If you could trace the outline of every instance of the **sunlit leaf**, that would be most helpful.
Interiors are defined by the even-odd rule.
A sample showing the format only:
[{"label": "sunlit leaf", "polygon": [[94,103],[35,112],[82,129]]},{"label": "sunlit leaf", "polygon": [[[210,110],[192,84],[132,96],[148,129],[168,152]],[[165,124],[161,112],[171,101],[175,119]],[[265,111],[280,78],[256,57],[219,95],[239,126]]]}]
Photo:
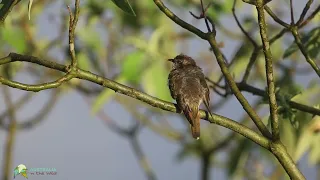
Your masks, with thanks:
[{"label": "sunlit leaf", "polygon": [[33,0],[29,0],[28,7],[28,17],[30,21],[31,8],[33,3]]},{"label": "sunlit leaf", "polygon": [[169,90],[167,85],[168,79],[168,73],[169,73],[165,68],[164,61],[162,60],[158,60],[155,62],[144,72],[142,80],[143,83],[143,87],[147,93],[167,101],[172,100],[170,96]]},{"label": "sunlit leaf", "polygon": [[[94,26],[98,23],[97,21],[93,21],[93,18],[90,23],[90,26],[86,26],[81,28],[79,28],[79,30],[78,34],[81,39],[86,45],[87,46],[94,48],[94,49],[103,47],[102,44],[101,34],[100,34]],[[97,18],[96,20],[98,20]]]},{"label": "sunlit leaf", "polygon": [[20,28],[17,28],[12,27],[8,28],[2,28],[1,30],[1,34],[4,41],[13,48],[15,52],[22,53],[26,50],[27,43],[26,43],[24,31]]},{"label": "sunlit leaf", "polygon": [[315,165],[320,162],[320,142],[319,144],[320,140],[320,133],[316,133],[318,134],[315,134],[314,138],[314,142],[312,144],[309,156],[309,163],[313,165]]},{"label": "sunlit leaf", "polygon": [[141,37],[137,36],[139,37],[135,36],[130,36],[126,38],[125,38],[124,42],[125,42],[131,45],[136,48],[144,51],[148,51],[148,42]]},{"label": "sunlit leaf", "polygon": [[112,2],[122,10],[127,13],[131,15],[136,16],[136,15],[130,4],[128,0],[112,0]]},{"label": "sunlit leaf", "polygon": [[80,68],[85,69],[90,69],[90,65],[88,61],[89,58],[88,57],[86,53],[80,52],[77,54],[78,65]]},{"label": "sunlit leaf", "polygon": [[160,44],[160,40],[165,37],[166,33],[166,26],[162,26],[164,27],[159,28],[155,31],[153,33],[151,37],[150,38],[148,45],[149,45],[148,48],[151,53],[155,53],[159,52],[160,48],[159,46]]},{"label": "sunlit leaf", "polygon": [[294,154],[296,147],[296,137],[295,128],[289,123],[292,122],[288,119],[280,118],[282,119],[279,119],[280,124],[281,138],[281,139],[283,143],[286,147],[288,152],[290,155]]},{"label": "sunlit leaf", "polygon": [[302,134],[299,138],[297,144],[296,150],[294,156],[293,156],[295,160],[296,161],[300,160],[303,155],[309,150],[313,140],[313,133],[307,128],[306,127]]},{"label": "sunlit leaf", "polygon": [[122,65],[122,74],[129,82],[138,83],[140,80],[141,74],[142,74],[144,69],[143,65],[145,61],[144,60],[144,53],[141,51],[136,51],[132,53],[131,53],[126,56]]}]

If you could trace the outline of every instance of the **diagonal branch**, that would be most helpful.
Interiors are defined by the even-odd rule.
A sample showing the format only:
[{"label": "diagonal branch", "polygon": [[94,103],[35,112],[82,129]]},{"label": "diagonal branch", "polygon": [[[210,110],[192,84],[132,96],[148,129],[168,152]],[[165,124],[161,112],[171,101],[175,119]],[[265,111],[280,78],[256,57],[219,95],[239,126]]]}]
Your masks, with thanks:
[{"label": "diagonal branch", "polygon": [[[295,109],[312,114],[313,115],[319,115],[320,117],[320,109],[319,109],[309,106],[296,102],[292,100],[291,100],[288,102],[291,108]],[[263,97],[267,97],[267,93],[263,90],[247,84],[243,82],[239,83],[237,83],[237,85],[241,91],[244,91],[252,93],[254,95],[262,96]],[[277,99],[281,98],[279,96],[279,95],[276,95]]]},{"label": "diagonal branch", "polygon": [[235,9],[237,0],[234,0],[233,4],[232,11],[234,18],[235,19],[238,26],[241,30],[242,32],[253,45],[256,49],[258,45],[256,41],[255,43],[255,41],[244,28],[241,24],[239,20],[238,19],[237,14],[236,16]]},{"label": "diagonal branch", "polygon": [[305,6],[302,13],[301,14],[299,19],[296,24],[299,25],[303,22],[304,18],[308,11],[310,7],[313,2],[313,0],[308,0],[308,1]]},{"label": "diagonal branch", "polygon": [[302,22],[300,23],[302,24],[296,24],[300,27],[298,28],[303,27],[309,23],[320,11],[320,3],[317,8]]},{"label": "diagonal branch", "polygon": [[301,52],[305,58],[306,60],[314,70],[320,78],[320,69],[319,67],[309,54],[305,47],[304,46],[301,39],[300,35],[298,31],[298,27],[297,26],[293,26],[291,29],[292,35],[294,36],[295,42],[299,48]]}]

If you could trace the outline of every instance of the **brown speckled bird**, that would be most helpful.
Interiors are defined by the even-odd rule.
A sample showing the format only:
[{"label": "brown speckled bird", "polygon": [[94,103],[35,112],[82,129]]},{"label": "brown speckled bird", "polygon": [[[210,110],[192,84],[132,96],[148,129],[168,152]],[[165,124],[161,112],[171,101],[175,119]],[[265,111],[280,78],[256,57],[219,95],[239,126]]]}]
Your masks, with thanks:
[{"label": "brown speckled bird", "polygon": [[191,57],[181,54],[172,59],[167,59],[173,63],[173,68],[170,73],[168,79],[168,83],[170,91],[172,98],[176,100],[178,106],[183,112],[185,116],[189,122],[191,126],[191,130],[193,138],[198,139],[200,138],[200,122],[199,105],[203,102],[210,113],[209,103],[210,99],[209,95],[210,92],[205,80],[205,77],[203,73],[201,68],[197,66],[195,62]]}]

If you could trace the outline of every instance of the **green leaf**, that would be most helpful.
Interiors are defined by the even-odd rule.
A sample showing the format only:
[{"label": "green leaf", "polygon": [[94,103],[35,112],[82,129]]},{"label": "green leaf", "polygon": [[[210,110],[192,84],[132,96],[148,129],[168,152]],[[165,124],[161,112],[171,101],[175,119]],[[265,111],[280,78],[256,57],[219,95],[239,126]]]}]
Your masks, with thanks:
[{"label": "green leaf", "polygon": [[287,150],[290,155],[294,154],[296,145],[296,135],[295,130],[291,124],[290,125],[291,119],[290,121],[287,119],[281,118],[279,119],[280,125],[280,129],[282,133],[279,135],[281,135],[281,139],[284,144],[287,148]]},{"label": "green leaf", "polygon": [[25,38],[24,32],[21,28],[17,28],[12,27],[8,28],[3,28],[1,29],[1,33],[3,40],[13,48],[14,48],[14,52],[15,51],[18,53],[23,53],[26,49],[26,43],[27,45]]},{"label": "green leaf", "polygon": [[[91,111],[92,114],[95,114],[102,109],[103,105],[107,103],[111,98],[111,96],[115,94],[116,93],[112,90],[108,88],[107,88],[98,95],[93,103]],[[119,83],[124,84],[125,82],[125,78],[121,75],[114,80],[115,81]]]},{"label": "green leaf", "polygon": [[[315,59],[319,53],[320,43],[320,27],[316,27],[310,31],[306,35],[302,35],[302,42],[308,53],[311,57],[311,58]],[[283,56],[283,58],[287,58],[288,57],[299,49],[296,43],[294,42],[292,42],[292,43],[289,47],[285,52]]]},{"label": "green leaf", "polygon": [[320,139],[320,132],[319,134],[320,126],[320,116],[315,116],[310,124],[312,124],[309,127],[310,130],[313,134],[313,139],[309,156],[309,160],[310,164],[315,165],[319,162],[320,162],[320,143],[319,145]]},{"label": "green leaf", "polygon": [[87,53],[81,52],[80,51],[77,55],[78,62],[78,66],[82,69],[90,69],[90,65],[88,61],[89,57],[88,59]]},{"label": "green leaf", "polygon": [[131,53],[126,56],[122,65],[122,74],[124,78],[133,83],[139,83],[141,76],[143,72],[144,67],[143,66],[145,61],[144,60],[144,53],[141,51],[136,51],[132,53]]},{"label": "green leaf", "polygon": [[136,16],[136,15],[129,2],[127,1],[129,0],[112,0],[112,2],[122,10],[127,13],[131,15]]},{"label": "green leaf", "polygon": [[80,29],[79,30],[78,34],[81,39],[87,47],[90,47],[94,49],[102,48],[103,46],[103,42],[101,36],[102,36],[101,33],[97,32],[97,29],[93,26],[96,26],[98,23],[98,21],[94,21],[92,19],[89,25],[84,27]]},{"label": "green leaf", "polygon": [[156,60],[151,66],[147,68],[143,75],[142,81],[143,83],[143,88],[145,89],[146,93],[157,97],[163,100],[167,100],[168,101],[172,100],[170,96],[169,90],[167,84],[168,73],[169,73],[165,67],[164,61],[162,60]]},{"label": "green leaf", "polygon": [[[226,4],[221,2],[215,1],[216,2],[212,3],[210,7],[207,11],[207,15],[211,17],[215,22],[219,24],[220,22],[219,20],[221,16],[226,13],[226,8],[224,7],[225,5]],[[232,9],[228,9],[229,12]]]}]

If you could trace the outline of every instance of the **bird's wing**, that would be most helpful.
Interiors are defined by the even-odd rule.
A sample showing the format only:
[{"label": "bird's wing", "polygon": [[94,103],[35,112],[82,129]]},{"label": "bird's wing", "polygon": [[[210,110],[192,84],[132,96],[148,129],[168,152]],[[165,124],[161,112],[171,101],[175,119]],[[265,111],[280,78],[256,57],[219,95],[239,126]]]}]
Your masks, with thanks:
[{"label": "bird's wing", "polygon": [[203,89],[204,90],[204,94],[203,101],[207,109],[207,110],[212,117],[212,115],[210,109],[210,91],[206,82],[204,74],[203,75],[201,68],[199,72],[198,70],[198,76],[202,77],[201,79],[200,77],[200,82]]},{"label": "bird's wing", "polygon": [[205,97],[204,97],[203,101],[206,107],[208,112],[209,112],[209,113],[212,118],[212,114],[210,109],[210,105],[209,101],[210,103],[209,89],[207,89],[205,93]]},{"label": "bird's wing", "polygon": [[180,82],[176,82],[179,80],[175,77],[178,75],[176,71],[174,70],[173,70],[169,73],[168,80],[168,84],[171,96],[173,99],[177,99],[177,88],[176,90],[177,85],[174,84],[178,83]]},{"label": "bird's wing", "polygon": [[181,108],[186,118],[192,126],[196,123],[193,122],[196,120],[198,113],[198,111],[199,109],[197,105],[193,105],[192,103],[188,103],[184,97],[183,99],[183,95],[178,95],[177,99],[177,103]]}]

